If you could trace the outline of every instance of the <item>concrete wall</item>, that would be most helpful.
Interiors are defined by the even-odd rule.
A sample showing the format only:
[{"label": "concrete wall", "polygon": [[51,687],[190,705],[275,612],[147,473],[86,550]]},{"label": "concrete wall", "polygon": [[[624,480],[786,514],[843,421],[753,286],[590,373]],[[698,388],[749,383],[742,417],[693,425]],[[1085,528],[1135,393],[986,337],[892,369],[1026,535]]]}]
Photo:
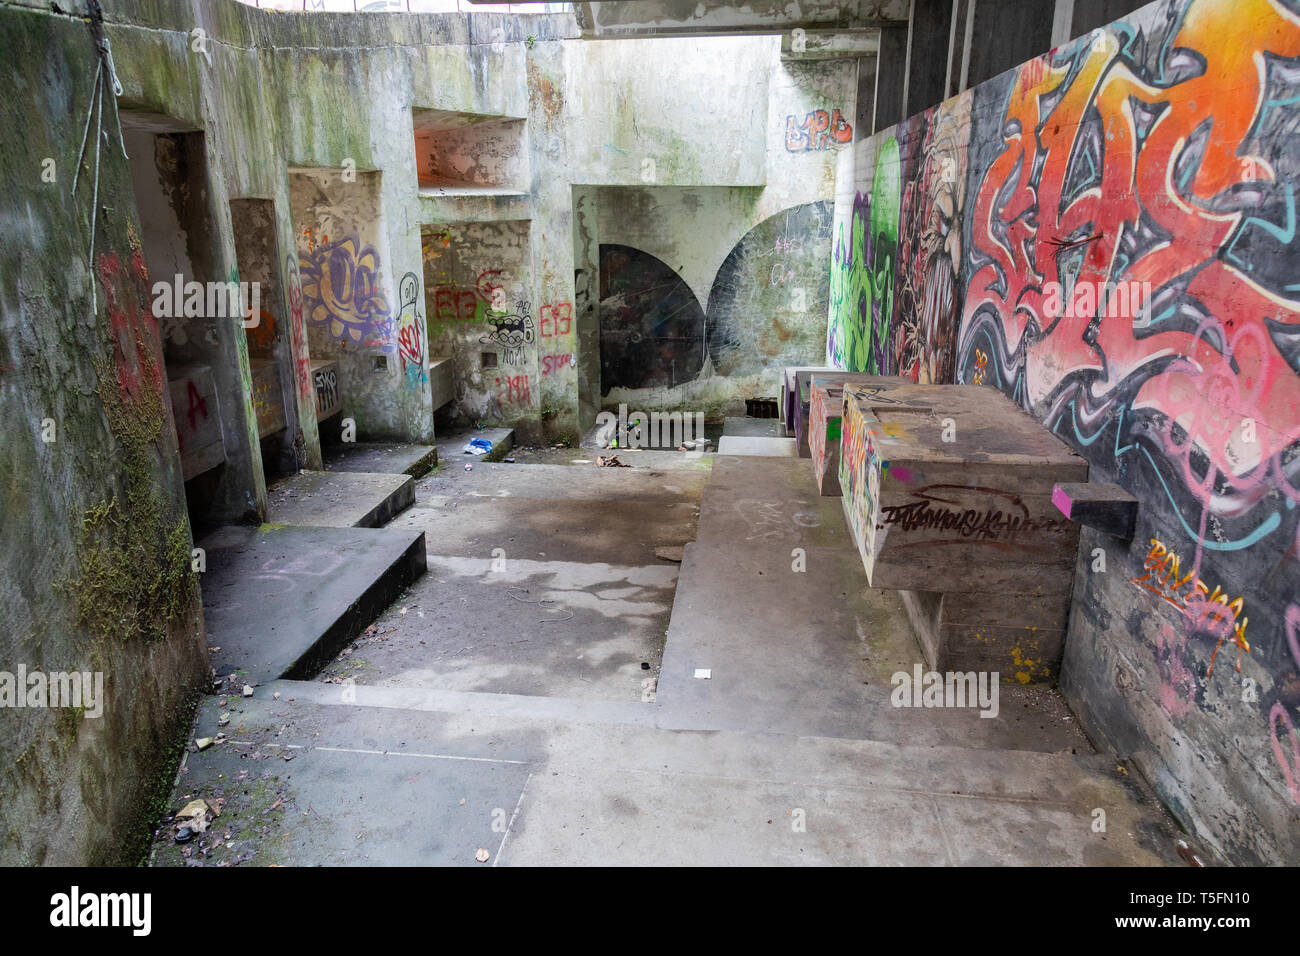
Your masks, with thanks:
[{"label": "concrete wall", "polygon": [[[800,62],[779,59],[777,38],[745,40],[745,68],[760,73],[769,97],[754,127],[727,134],[735,152],[756,152],[764,167],[762,187],[655,184],[596,189],[594,196],[599,244],[600,393],[603,407],[614,408],[620,403],[647,410],[688,410],[714,417],[743,412],[745,398],[778,395],[777,368],[816,361],[821,350],[828,286],[824,263],[828,254],[835,154],[852,141],[858,66],[856,59]],[[656,48],[670,41],[647,41]]]},{"label": "concrete wall", "polygon": [[1300,20],[1291,6],[1270,0],[1165,0],[999,76],[840,154],[827,357],[840,367],[1000,388],[1089,460],[1093,481],[1114,481],[1141,499],[1137,534],[1127,542],[1084,529],[1061,683],[1091,737],[1137,764],[1183,823],[1231,863],[1300,861],[1300,561],[1300,481],[1300,343],[1293,204],[1300,168],[1292,146],[1299,118],[1290,63],[1300,52]]},{"label": "concrete wall", "polygon": [[[87,716],[94,708],[16,708],[10,695],[0,717],[0,860],[9,865],[134,862],[148,844],[157,800],[165,799],[196,696],[209,677],[176,434],[171,424],[162,336],[151,310],[153,299],[128,168],[104,101],[111,139],[100,151],[97,216],[92,254],[93,157],[72,192],[77,153],[96,74],[94,48],[82,21],[0,8],[0,46],[12,64],[31,66],[16,77],[20,89],[0,102],[5,129],[22,131],[23,149],[0,149],[0,417],[0,514],[0,597],[4,626],[0,641],[0,670],[102,674],[101,716]],[[244,335],[237,325],[219,330],[226,343]],[[44,158],[53,159],[53,181],[41,179]]]}]

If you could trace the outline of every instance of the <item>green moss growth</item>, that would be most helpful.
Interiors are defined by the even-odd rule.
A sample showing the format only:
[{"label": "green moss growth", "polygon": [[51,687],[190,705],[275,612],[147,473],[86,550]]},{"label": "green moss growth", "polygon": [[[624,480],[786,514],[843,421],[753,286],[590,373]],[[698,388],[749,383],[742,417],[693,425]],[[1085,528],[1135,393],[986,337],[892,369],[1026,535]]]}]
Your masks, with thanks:
[{"label": "green moss growth", "polygon": [[[171,519],[164,514],[151,476],[155,468],[154,445],[167,419],[161,388],[145,385],[138,396],[123,398],[112,369],[106,365],[96,368],[99,379],[98,392],[112,432],[119,445],[125,478],[124,493],[90,507],[83,515],[79,575],[61,585],[73,596],[78,618],[96,637],[115,636],[125,640],[141,638],[158,642],[166,637],[171,623],[184,617],[196,598],[196,580],[192,572],[190,535],[186,518]],[[141,379],[148,384],[155,369],[145,368]]]}]

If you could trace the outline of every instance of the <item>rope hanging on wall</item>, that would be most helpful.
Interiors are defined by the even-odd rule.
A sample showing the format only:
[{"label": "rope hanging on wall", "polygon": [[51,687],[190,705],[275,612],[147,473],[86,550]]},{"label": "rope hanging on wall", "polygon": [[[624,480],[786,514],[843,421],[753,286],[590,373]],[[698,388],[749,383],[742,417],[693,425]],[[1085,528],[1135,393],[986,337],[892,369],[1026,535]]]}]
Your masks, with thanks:
[{"label": "rope hanging on wall", "polygon": [[128,158],[116,103],[123,90],[112,59],[110,42],[103,32],[103,12],[98,0],[88,0],[88,21],[96,48],[97,67],[79,151],[70,195],[75,197],[82,163],[84,159],[92,117],[96,116],[96,132],[90,244],[88,254],[88,266],[92,296],[92,311],[97,311],[97,294],[95,289],[93,257],[97,222],[100,152],[100,139],[107,141],[108,136],[103,127],[103,99],[105,73],[109,79],[113,95],[111,100],[120,147],[124,158]]}]

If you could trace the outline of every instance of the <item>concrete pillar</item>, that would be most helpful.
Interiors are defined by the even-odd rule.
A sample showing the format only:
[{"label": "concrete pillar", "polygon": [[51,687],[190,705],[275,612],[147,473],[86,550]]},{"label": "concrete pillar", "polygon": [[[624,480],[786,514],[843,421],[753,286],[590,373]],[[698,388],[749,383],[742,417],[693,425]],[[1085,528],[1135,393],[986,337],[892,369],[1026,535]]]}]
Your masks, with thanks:
[{"label": "concrete pillar", "polygon": [[941,102],[946,96],[955,0],[913,0],[909,20],[907,66],[905,93],[905,115],[911,116]]},{"label": "concrete pillar", "polygon": [[901,25],[882,27],[880,33],[880,48],[877,56],[876,79],[874,98],[874,118],[871,131],[876,132],[896,124],[905,118],[905,102],[907,67],[908,26]]}]

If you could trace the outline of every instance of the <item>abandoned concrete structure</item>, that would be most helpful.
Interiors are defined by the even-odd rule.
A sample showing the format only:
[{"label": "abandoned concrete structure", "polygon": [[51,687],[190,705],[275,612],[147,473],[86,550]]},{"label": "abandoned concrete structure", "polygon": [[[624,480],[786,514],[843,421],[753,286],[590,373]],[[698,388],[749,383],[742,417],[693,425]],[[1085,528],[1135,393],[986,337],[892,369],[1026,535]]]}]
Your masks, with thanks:
[{"label": "abandoned concrete structure", "polygon": [[[1174,863],[1196,854],[1228,864],[1300,863],[1300,308],[1295,192],[1300,183],[1300,5],[1287,0],[871,0],[514,4],[505,12],[437,0],[372,5],[178,0],[0,0],[0,43],[8,79],[0,160],[0,622],[0,862],[9,863],[622,862],[676,826],[666,862]],[[704,421],[709,441],[669,448],[597,447],[597,416],[618,410]],[[190,794],[240,813],[311,802],[328,827],[277,820],[273,834],[177,814]],[[424,835],[359,820],[339,781],[432,806]],[[983,710],[920,693],[929,672],[995,675]],[[433,770],[395,769],[382,758],[403,747]],[[811,843],[800,821],[834,817]]]}]

